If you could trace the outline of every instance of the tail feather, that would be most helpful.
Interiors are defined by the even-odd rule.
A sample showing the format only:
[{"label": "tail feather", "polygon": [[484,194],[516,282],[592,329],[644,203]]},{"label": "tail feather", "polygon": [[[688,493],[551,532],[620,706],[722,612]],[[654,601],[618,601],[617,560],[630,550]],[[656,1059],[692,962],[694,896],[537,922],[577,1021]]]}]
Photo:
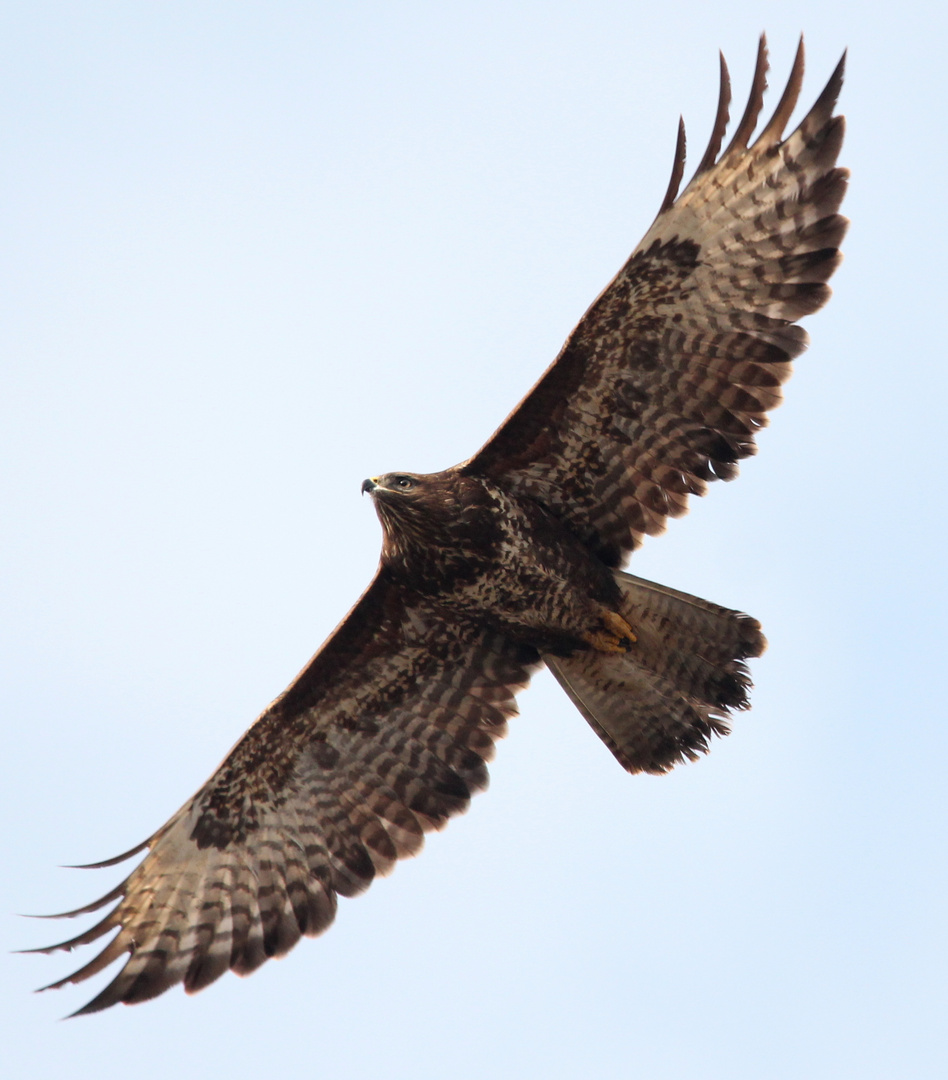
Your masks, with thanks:
[{"label": "tail feather", "polygon": [[634,630],[638,640],[627,652],[613,654],[587,650],[568,657],[543,656],[546,664],[596,732],[627,771],[661,773],[708,750],[710,736],[728,734],[729,711],[747,708],[750,681],[744,659],[761,655],[767,645],[758,622],[749,616],[616,570],[615,575],[622,594],[620,612]]}]

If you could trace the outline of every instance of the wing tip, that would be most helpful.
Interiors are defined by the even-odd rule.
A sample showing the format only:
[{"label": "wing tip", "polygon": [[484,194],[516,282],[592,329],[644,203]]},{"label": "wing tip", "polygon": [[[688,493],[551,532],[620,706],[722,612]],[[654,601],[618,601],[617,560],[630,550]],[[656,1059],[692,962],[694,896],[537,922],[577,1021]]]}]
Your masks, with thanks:
[{"label": "wing tip", "polygon": [[842,55],[819,97],[814,107],[814,111],[821,108],[826,109],[830,114],[835,107],[845,79],[845,72],[848,55],[848,48],[844,48]]},{"label": "wing tip", "polygon": [[[730,117],[731,89],[729,72],[723,52],[719,50],[720,80],[717,110],[708,145],[688,186],[730,154],[746,150],[759,120],[768,83],[769,53],[766,34],[762,33],[759,39],[754,72],[746,108],[724,153],[719,153]],[[779,143],[802,89],[805,66],[805,37],[801,32],[785,88],[771,117],[754,143],[765,148]],[[839,62],[807,118],[823,116],[828,119],[839,95],[843,79],[848,50],[844,50]],[[680,167],[677,149],[672,178],[661,205],[659,215],[670,209],[677,196],[681,178],[675,174]],[[679,137],[683,126],[680,120]]]},{"label": "wing tip", "polygon": [[778,143],[797,103],[803,83],[805,64],[805,48],[803,35],[801,34],[785,88],[771,118],[756,141],[761,147],[767,147]]},{"label": "wing tip", "polygon": [[729,72],[723,51],[719,51],[719,60],[720,66],[718,103],[714,122],[708,145],[695,173],[696,177],[707,171],[715,164],[730,117],[729,111],[731,100],[731,86]]},{"label": "wing tip", "polygon": [[59,913],[39,915],[28,914],[20,917],[45,920],[67,918],[71,918],[97,911],[110,902],[123,896],[129,879],[125,879],[102,897],[76,909]]},{"label": "wing tip", "polygon": [[106,868],[117,865],[124,862],[148,848],[155,838],[151,836],[131,849],[119,855],[100,861],[87,864],[67,864],[62,867],[64,869],[99,869]]},{"label": "wing tip", "polygon": [[756,126],[763,104],[764,94],[767,88],[767,73],[769,69],[769,55],[766,34],[762,33],[759,38],[757,56],[747,105],[731,141],[721,158],[726,157],[734,152],[745,150]]},{"label": "wing tip", "polygon": [[670,208],[675,202],[683,175],[686,161],[686,136],[684,118],[680,115],[671,177],[659,210],[659,216]]}]

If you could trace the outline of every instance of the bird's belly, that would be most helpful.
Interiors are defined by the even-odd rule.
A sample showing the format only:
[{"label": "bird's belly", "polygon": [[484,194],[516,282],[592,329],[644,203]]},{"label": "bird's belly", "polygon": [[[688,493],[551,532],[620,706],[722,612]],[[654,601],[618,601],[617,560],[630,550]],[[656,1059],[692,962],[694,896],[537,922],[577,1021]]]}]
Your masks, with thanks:
[{"label": "bird's belly", "polygon": [[[447,605],[462,615],[474,616],[514,639],[533,646],[540,651],[568,655],[584,643],[583,634],[596,624],[601,606],[612,599],[611,590],[599,582],[600,574],[568,573],[566,568],[539,561],[497,566],[469,581],[458,584],[447,598]],[[609,574],[608,585],[613,585]]]}]

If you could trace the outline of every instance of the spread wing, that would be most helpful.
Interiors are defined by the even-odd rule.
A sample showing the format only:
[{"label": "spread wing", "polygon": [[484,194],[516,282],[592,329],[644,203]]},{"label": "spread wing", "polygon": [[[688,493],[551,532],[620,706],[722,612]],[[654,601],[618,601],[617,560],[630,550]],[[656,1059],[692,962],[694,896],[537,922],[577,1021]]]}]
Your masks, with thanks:
[{"label": "spread wing", "polygon": [[352,897],[422,846],[424,832],[442,827],[450,816],[466,810],[471,794],[487,786],[486,762],[516,709],[512,695],[526,684],[538,654],[403,596],[381,571],[355,608],[289,689],[271,705],[242,738],[207,784],[142,846],[98,866],[113,865],[149,847],[149,854],[127,879],[101,899],[68,915],[88,914],[118,899],[118,905],[90,931],[39,952],[73,949],[118,929],[118,933],[90,963],[47,989],[87,979],[127,952],[130,956],[114,980],[79,1013],[146,1000],[183,981],[188,992],[201,989],[229,969],[243,975],[291,948],[302,935],[316,936],[334,920],[337,894]]},{"label": "spread wing", "polygon": [[680,127],[672,179],[657,219],[623,268],[589,309],[541,380],[462,471],[501,481],[507,488],[532,496],[569,523],[608,565],[616,566],[648,535],[663,531],[668,517],[684,514],[689,494],[704,494],[708,481],[735,477],[737,461],[755,452],[754,436],[778,402],[793,359],[806,347],[807,335],[794,321],[820,308],[831,294],[826,282],[840,262],[839,246],[848,224],[838,213],[849,174],[835,166],[845,129],[842,116],[832,116],[843,76],[844,56],[814,106],[789,138],[781,137],[797,99],[803,76],[802,39],[785,93],[754,145],[748,145],[761,109],[767,65],[766,42],[762,36],[749,103],[726,151],[719,153],[728,119],[730,92],[726,65],[721,57],[721,92],[711,141],[688,187],[675,199],[684,166],[684,128]]}]

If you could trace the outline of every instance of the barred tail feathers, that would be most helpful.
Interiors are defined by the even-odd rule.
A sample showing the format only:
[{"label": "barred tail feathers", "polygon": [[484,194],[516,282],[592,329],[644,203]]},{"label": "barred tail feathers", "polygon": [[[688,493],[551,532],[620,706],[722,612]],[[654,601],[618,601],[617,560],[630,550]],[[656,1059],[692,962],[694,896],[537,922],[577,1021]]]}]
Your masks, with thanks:
[{"label": "barred tail feathers", "polygon": [[628,772],[662,773],[709,750],[710,735],[727,735],[730,711],[746,709],[751,684],[744,660],[761,655],[767,645],[758,622],[749,616],[620,571],[614,573],[622,594],[620,613],[633,628],[638,640],[627,652],[614,654],[588,650],[567,658],[544,655],[545,662],[578,709]]}]

